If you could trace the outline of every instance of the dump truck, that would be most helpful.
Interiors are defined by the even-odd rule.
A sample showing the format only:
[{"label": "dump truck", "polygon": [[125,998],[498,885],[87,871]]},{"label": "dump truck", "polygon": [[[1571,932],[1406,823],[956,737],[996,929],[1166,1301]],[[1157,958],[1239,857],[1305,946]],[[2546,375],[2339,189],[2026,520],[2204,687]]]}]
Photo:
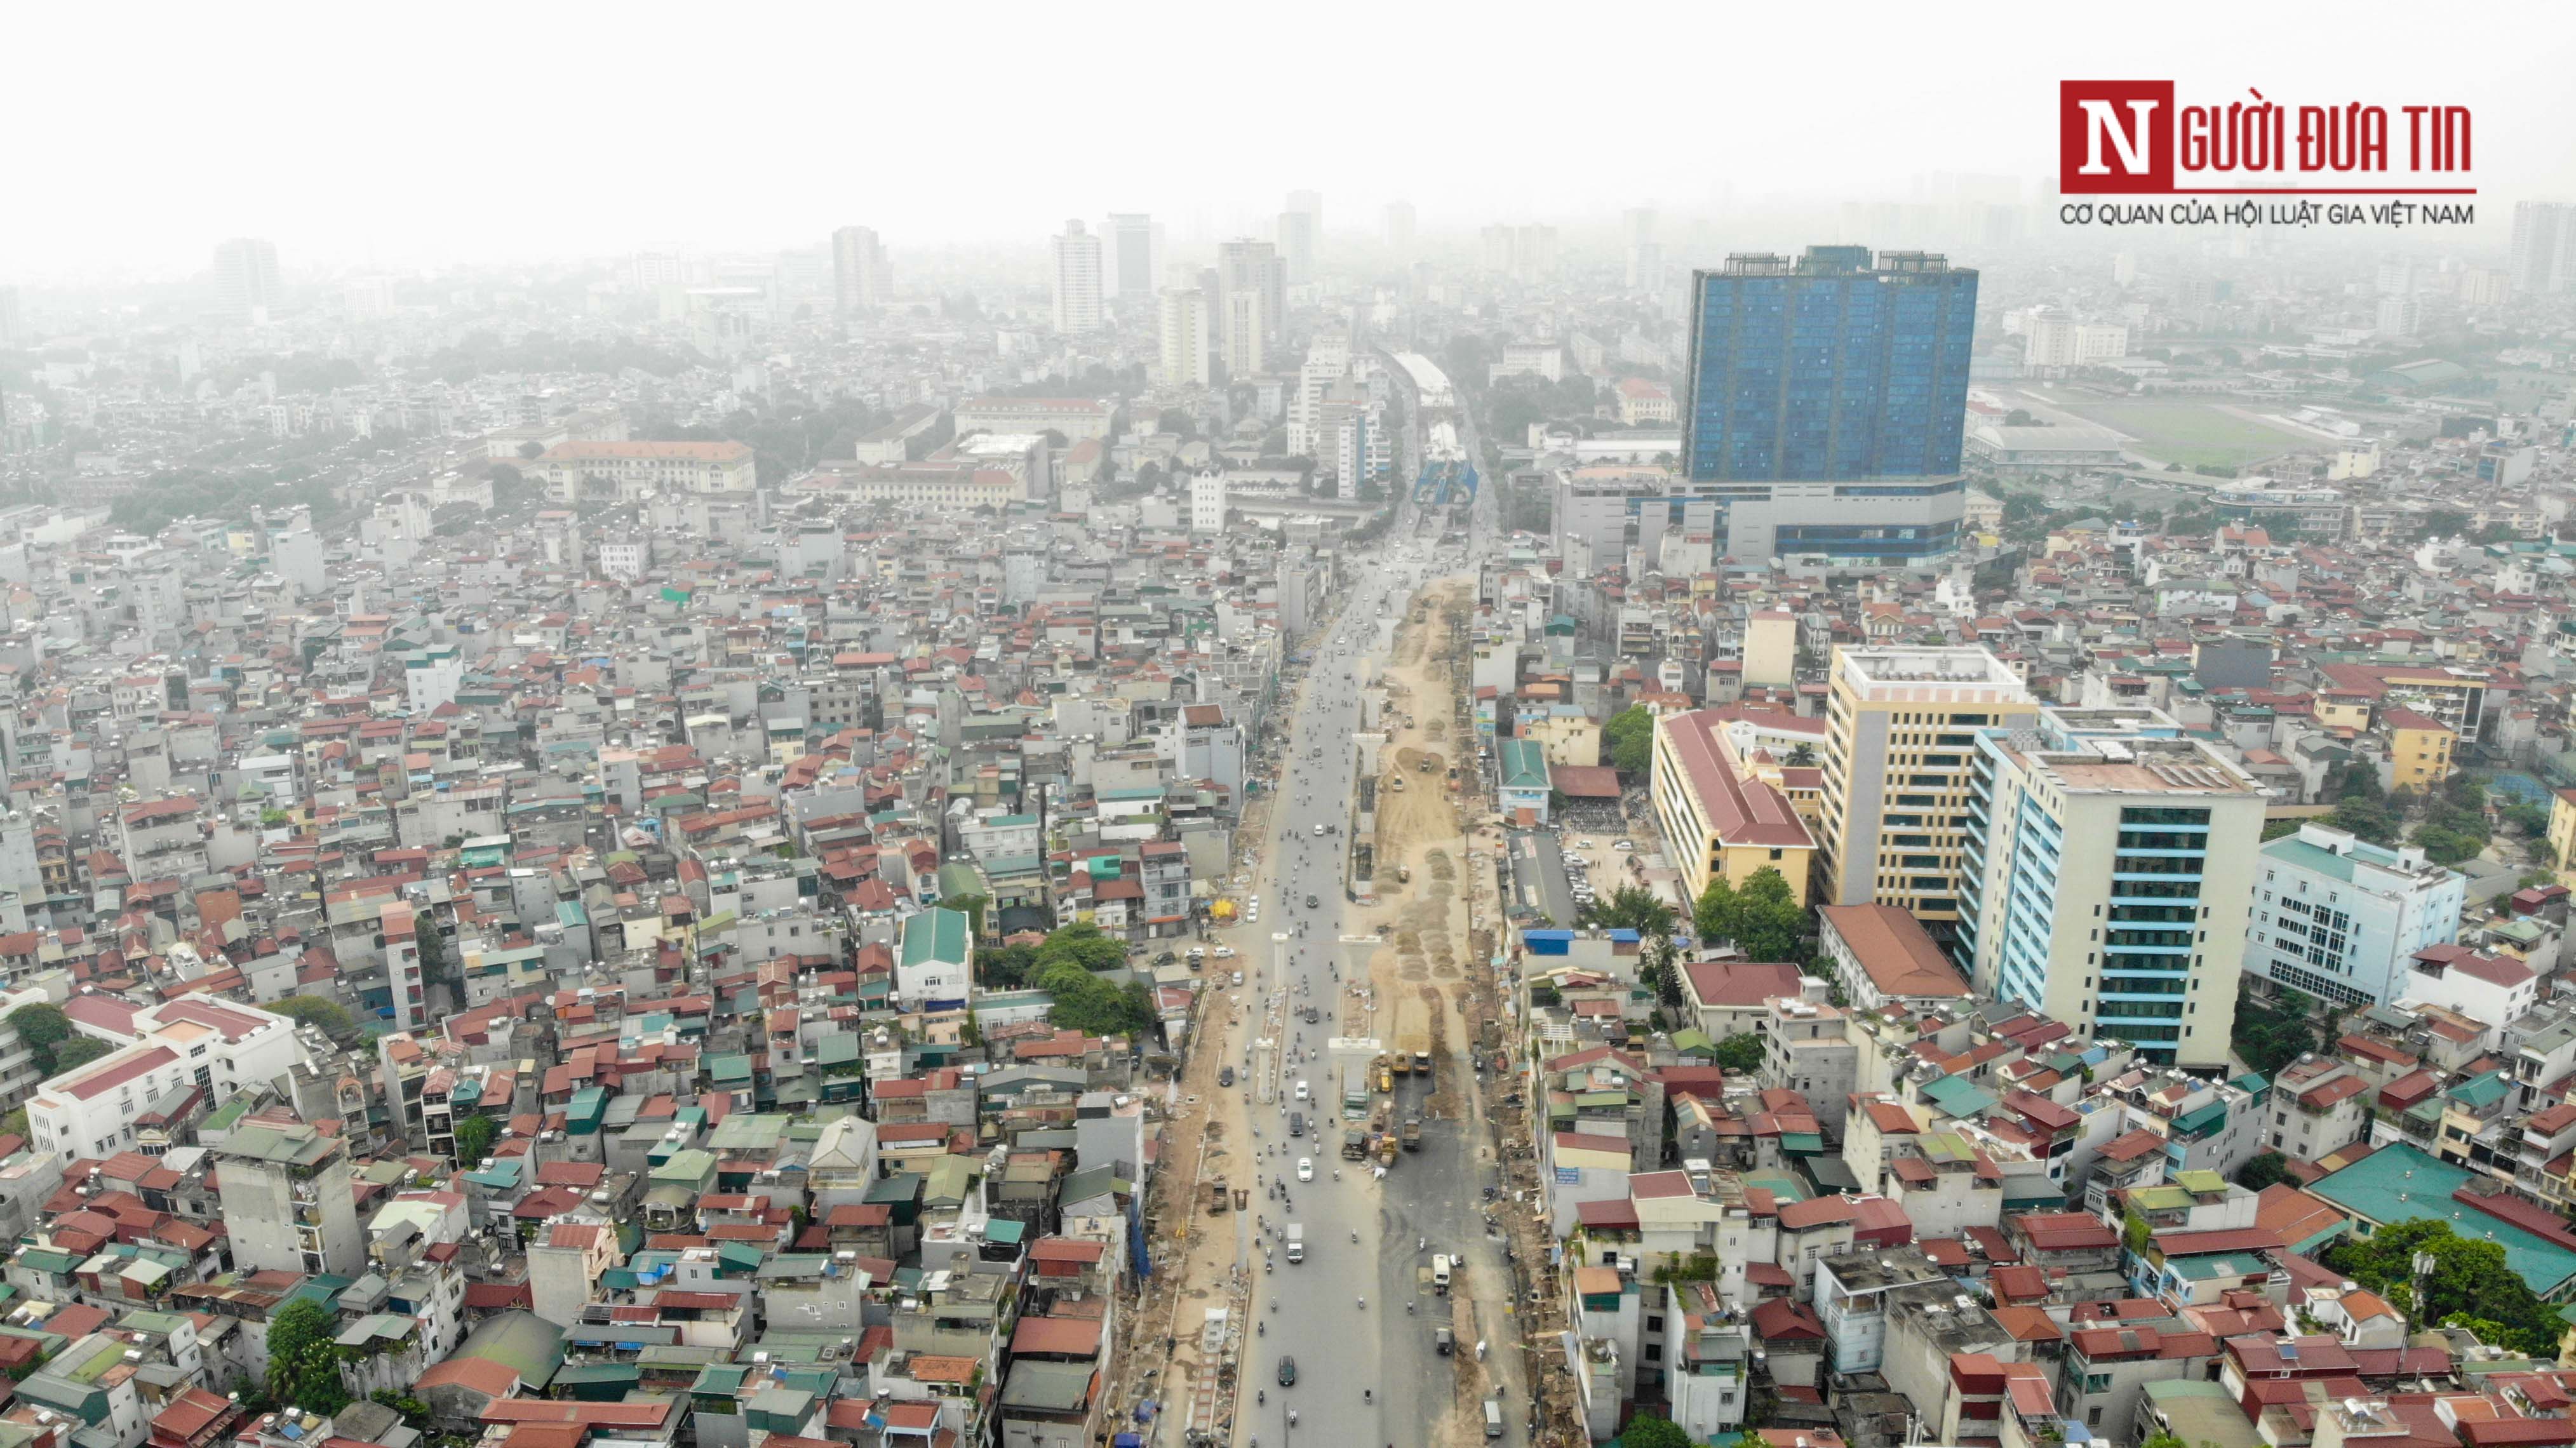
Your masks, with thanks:
[{"label": "dump truck", "polygon": [[1378,1092],[1391,1094],[1393,1090],[1393,1072],[1392,1059],[1380,1061],[1378,1068]]},{"label": "dump truck", "polygon": [[1434,1289],[1440,1296],[1447,1296],[1452,1278],[1453,1259],[1447,1254],[1435,1254],[1432,1259],[1431,1272]]},{"label": "dump truck", "polygon": [[1286,1260],[1293,1265],[1303,1262],[1305,1254],[1302,1224],[1291,1222],[1286,1226]]},{"label": "dump truck", "polygon": [[1420,1148],[1421,1134],[1421,1123],[1419,1118],[1409,1118],[1402,1123],[1401,1138],[1402,1149],[1409,1152],[1418,1152]]},{"label": "dump truck", "polygon": [[1378,1135],[1375,1139],[1378,1164],[1382,1167],[1391,1167],[1397,1159],[1399,1143],[1396,1135],[1392,1132],[1385,1132]]},{"label": "dump truck", "polygon": [[1427,1079],[1432,1075],[1433,1069],[1432,1057],[1426,1041],[1416,1045],[1412,1052],[1414,1073]]},{"label": "dump truck", "polygon": [[1353,1160],[1365,1159],[1366,1151],[1367,1132],[1358,1128],[1353,1128],[1345,1131],[1341,1153],[1344,1159]]},{"label": "dump truck", "polygon": [[1221,1214],[1230,1210],[1230,1204],[1227,1180],[1220,1176],[1209,1181],[1207,1211],[1211,1214]]},{"label": "dump truck", "polygon": [[1399,991],[1396,996],[1392,1039],[1398,1070],[1408,1072],[1421,1071],[1427,1062],[1430,1039],[1429,1007],[1418,991]]}]

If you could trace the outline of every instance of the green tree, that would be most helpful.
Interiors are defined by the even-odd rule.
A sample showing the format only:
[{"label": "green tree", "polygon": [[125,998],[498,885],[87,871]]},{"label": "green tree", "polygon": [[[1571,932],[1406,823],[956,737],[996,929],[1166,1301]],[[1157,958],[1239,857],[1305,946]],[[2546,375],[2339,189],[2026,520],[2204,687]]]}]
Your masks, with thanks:
[{"label": "green tree", "polygon": [[1677,923],[1677,910],[1652,890],[1641,886],[1621,886],[1605,901],[1597,901],[1585,910],[1584,917],[1593,925],[1605,928],[1624,928],[1636,930],[1650,940],[1669,934]]},{"label": "green tree", "polygon": [[1049,1021],[1059,1027],[1097,1036],[1139,1035],[1154,1023],[1152,1009],[1141,982],[1133,983],[1133,989],[1121,986],[1067,959],[1040,967],[1031,983],[1051,997]]},{"label": "green tree", "polygon": [[1740,1033],[1729,1037],[1717,1044],[1714,1055],[1715,1063],[1723,1069],[1739,1073],[1749,1073],[1760,1069],[1764,1054],[1761,1038],[1751,1033]]},{"label": "green tree", "polygon": [[1803,768],[1816,766],[1817,760],[1813,745],[1802,741],[1793,747],[1784,761],[1785,766]]},{"label": "green tree", "polygon": [[1738,892],[1737,919],[1733,940],[1752,960],[1805,963],[1808,914],[1796,901],[1792,889],[1778,869],[1766,865],[1749,877]]},{"label": "green tree", "polygon": [[481,1162],[488,1154],[491,1146],[498,1134],[498,1127],[490,1117],[475,1112],[456,1122],[454,1133],[455,1160],[463,1166]]},{"label": "green tree", "polygon": [[7,1022],[18,1031],[20,1038],[28,1047],[40,1078],[52,1077],[60,1068],[57,1063],[57,1048],[74,1034],[74,1028],[68,1016],[57,1006],[41,1001],[20,1007],[8,1015]]},{"label": "green tree", "polygon": [[422,979],[427,987],[451,984],[452,965],[443,936],[438,929],[434,918],[424,913],[415,918],[415,942]]},{"label": "green tree", "polygon": [[[2365,1239],[2338,1244],[2325,1254],[2325,1265],[2403,1307],[2411,1307],[2414,1321],[2439,1323],[2458,1313],[2496,1325],[2502,1331],[2499,1346],[2534,1355],[2554,1355],[2563,1325],[2556,1315],[2508,1265],[2501,1243],[2458,1236],[2447,1222],[2432,1217],[2388,1224]],[[2423,1279],[2423,1301],[2415,1303],[2416,1276],[2413,1261],[2418,1250],[2432,1255],[2433,1271]]]},{"label": "green tree", "polygon": [[1648,1412],[1640,1412],[1629,1421],[1619,1435],[1620,1442],[1627,1448],[1694,1448],[1693,1441],[1685,1430],[1670,1420]]},{"label": "green tree", "polygon": [[1094,924],[1078,922],[1052,931],[1035,950],[1032,966],[1038,973],[1057,963],[1069,962],[1093,972],[1116,969],[1126,962],[1126,948],[1122,943],[1107,937]]},{"label": "green tree", "polygon": [[982,983],[989,988],[1000,989],[1016,988],[1025,984],[1035,967],[1037,948],[1026,944],[1016,944],[1004,947],[978,950],[975,956],[975,965]]},{"label": "green tree", "polygon": [[427,1432],[431,1410],[425,1401],[408,1394],[385,1388],[371,1395],[373,1401],[398,1413],[414,1431]]},{"label": "green tree", "polygon": [[2240,1168],[2235,1177],[2238,1184],[2256,1192],[2287,1179],[2287,1158],[2282,1152],[2267,1151],[2257,1155]]},{"label": "green tree", "polygon": [[1693,926],[1704,945],[1717,945],[1734,939],[1739,928],[1741,903],[1732,882],[1720,872],[1712,872],[1708,883],[1694,904]]},{"label": "green tree", "polygon": [[321,1414],[335,1414],[351,1400],[339,1376],[340,1351],[333,1341],[339,1329],[336,1315],[313,1298],[298,1298],[271,1316],[268,1333],[269,1361],[267,1379],[268,1394],[278,1403]]},{"label": "green tree", "polygon": [[53,1070],[57,1074],[75,1069],[117,1049],[108,1042],[86,1035],[78,1035],[57,1045],[54,1051]]},{"label": "green tree", "polygon": [[970,917],[970,936],[977,941],[984,938],[986,915],[991,897],[977,893],[966,893],[942,898],[937,903],[939,907],[962,912]]},{"label": "green tree", "polygon": [[2347,795],[2337,803],[2325,820],[2328,824],[2371,843],[2391,848],[2398,844],[2403,821],[2382,797]]},{"label": "green tree", "polygon": [[359,1025],[349,1010],[338,1001],[319,996],[295,995],[271,1002],[264,1008],[302,1024],[311,1024],[334,1038],[347,1038],[358,1033]]},{"label": "green tree", "polygon": [[2309,999],[2295,992],[2284,991],[2278,1005],[2268,1006],[2241,996],[2231,1027],[2231,1043],[2239,1056],[2257,1072],[2268,1075],[2316,1048],[2317,1036],[2309,1017]]},{"label": "green tree", "polygon": [[1612,717],[1602,728],[1602,742],[1613,766],[1619,773],[1632,776],[1645,773],[1651,768],[1654,723],[1653,716],[1641,706],[1631,706]]}]

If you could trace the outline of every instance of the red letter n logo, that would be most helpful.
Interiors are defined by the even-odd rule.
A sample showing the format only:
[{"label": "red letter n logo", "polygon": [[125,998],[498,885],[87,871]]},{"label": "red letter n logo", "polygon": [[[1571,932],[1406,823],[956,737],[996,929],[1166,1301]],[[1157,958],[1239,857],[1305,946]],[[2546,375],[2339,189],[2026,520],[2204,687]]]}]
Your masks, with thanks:
[{"label": "red letter n logo", "polygon": [[2173,83],[2169,81],[2061,81],[2059,190],[2066,194],[2149,193],[2173,190]]}]

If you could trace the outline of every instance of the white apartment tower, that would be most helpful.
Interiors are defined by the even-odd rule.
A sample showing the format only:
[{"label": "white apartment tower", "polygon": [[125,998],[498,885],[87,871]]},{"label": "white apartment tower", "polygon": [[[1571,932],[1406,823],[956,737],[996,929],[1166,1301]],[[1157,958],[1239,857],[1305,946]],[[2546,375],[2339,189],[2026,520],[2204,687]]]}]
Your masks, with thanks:
[{"label": "white apartment tower", "polygon": [[283,290],[276,249],[272,241],[256,238],[233,238],[220,243],[214,253],[213,280],[218,303],[229,320],[263,322],[282,304]]},{"label": "white apartment tower", "polygon": [[1268,371],[1285,317],[1285,266],[1272,243],[1243,239],[1220,244],[1217,270],[1223,294],[1220,309],[1222,348],[1230,374],[1239,378]]},{"label": "white apartment tower", "polygon": [[1196,287],[1162,289],[1159,298],[1159,358],[1161,382],[1167,386],[1208,387],[1212,381],[1208,294]]},{"label": "white apartment tower", "polygon": [[1056,331],[1070,336],[1098,331],[1103,323],[1103,260],[1100,236],[1087,232],[1081,219],[1070,219],[1064,232],[1053,238],[1053,323]]},{"label": "white apartment tower", "polygon": [[1112,213],[1106,219],[1105,236],[1106,246],[1104,284],[1107,295],[1115,297],[1144,298],[1155,294],[1160,262],[1162,230],[1147,213]]},{"label": "white apartment tower", "polygon": [[873,228],[850,225],[834,231],[832,238],[836,307],[844,316],[885,306],[891,289],[890,268],[882,242]]}]

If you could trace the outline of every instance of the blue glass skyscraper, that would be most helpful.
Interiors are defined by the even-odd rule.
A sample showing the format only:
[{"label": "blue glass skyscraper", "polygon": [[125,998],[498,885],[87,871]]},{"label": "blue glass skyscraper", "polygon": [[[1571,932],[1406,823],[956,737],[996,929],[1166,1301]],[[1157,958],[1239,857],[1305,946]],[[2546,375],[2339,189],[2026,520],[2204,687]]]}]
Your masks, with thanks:
[{"label": "blue glass skyscraper", "polygon": [[1687,475],[1693,482],[1842,481],[1946,476],[1959,472],[1978,274],[1919,251],[1872,254],[1865,246],[1816,246],[1796,259],[1759,253],[1732,255],[1720,270],[1695,272],[1683,428]]}]

